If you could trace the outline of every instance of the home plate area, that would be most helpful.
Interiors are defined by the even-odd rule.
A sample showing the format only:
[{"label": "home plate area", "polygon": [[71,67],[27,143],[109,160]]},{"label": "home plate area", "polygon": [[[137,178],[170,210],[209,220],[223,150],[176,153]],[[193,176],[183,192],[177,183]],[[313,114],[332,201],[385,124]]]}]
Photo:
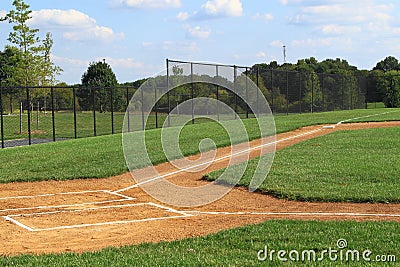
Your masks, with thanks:
[{"label": "home plate area", "polygon": [[37,195],[0,198],[0,207],[7,207],[7,209],[0,209],[0,213],[4,219],[25,229],[32,232],[67,229],[75,228],[141,222],[186,217],[191,216],[184,212],[150,202],[140,202],[135,198],[105,190],[100,190],[96,191],[87,191]]}]

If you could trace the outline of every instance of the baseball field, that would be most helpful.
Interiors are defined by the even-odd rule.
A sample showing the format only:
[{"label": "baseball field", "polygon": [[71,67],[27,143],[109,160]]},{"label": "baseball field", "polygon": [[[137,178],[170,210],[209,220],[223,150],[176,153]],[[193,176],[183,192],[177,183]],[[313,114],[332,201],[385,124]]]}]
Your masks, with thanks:
[{"label": "baseball field", "polygon": [[[163,203],[149,195],[136,184],[127,168],[123,151],[121,134],[94,137],[22,147],[8,148],[0,151],[0,255],[0,266],[249,266],[260,265],[279,266],[283,263],[290,266],[338,265],[365,266],[395,266],[400,253],[400,109],[371,109],[282,116],[275,116],[277,152],[268,176],[254,193],[248,190],[260,157],[268,157],[260,147],[261,140],[269,136],[261,136],[254,119],[243,119],[250,141],[246,161],[246,169],[237,186],[223,197],[212,203],[196,207],[177,207]],[[185,126],[180,133],[179,143],[182,155],[190,160],[199,158],[201,140],[212,139],[216,146],[216,160],[199,171],[178,171],[173,162],[168,162],[161,144],[161,129],[146,130],[146,144],[152,164],[169,182],[190,188],[205,185],[215,180],[226,167],[231,166],[231,146],[236,146],[217,123],[208,122]],[[225,187],[238,177],[227,177],[216,186]],[[233,169],[245,163],[236,159]],[[148,167],[138,162],[136,170]]]}]

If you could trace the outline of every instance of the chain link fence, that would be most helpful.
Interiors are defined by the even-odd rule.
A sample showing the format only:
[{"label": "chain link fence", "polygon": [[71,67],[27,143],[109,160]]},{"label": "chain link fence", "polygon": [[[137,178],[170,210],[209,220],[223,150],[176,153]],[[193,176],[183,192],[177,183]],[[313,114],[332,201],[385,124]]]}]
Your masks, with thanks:
[{"label": "chain link fence", "polygon": [[[249,96],[247,90],[249,79],[254,82],[267,99],[274,114],[287,114],[306,113],[367,108],[367,102],[380,97],[368,94],[377,86],[377,78],[331,74],[319,74],[312,72],[299,72],[279,70],[267,70],[240,66],[209,64],[167,60],[167,73],[148,83],[142,95],[142,103],[145,98],[157,98],[162,96],[157,102],[146,122],[137,118],[144,117],[143,112],[130,112],[129,105],[141,105],[141,103],[129,103],[137,88],[127,86],[119,86],[107,88],[101,87],[68,86],[62,87],[0,87],[1,135],[1,148],[94,136],[121,133],[125,115],[128,131],[133,131],[171,126],[170,118],[174,113],[179,114],[179,104],[195,98],[204,97],[204,101],[191,108],[196,110],[196,114],[216,114],[216,121],[221,115],[217,102],[206,100],[212,98],[221,101],[229,106],[242,118],[250,118],[254,116],[246,103],[250,99],[256,103],[260,96]],[[236,91],[231,91],[220,84],[231,84]],[[380,80],[380,84],[385,83],[395,86],[392,80]],[[192,119],[191,123],[201,122],[202,119]],[[174,88],[178,81],[185,84]],[[205,83],[200,81],[210,81]]]}]

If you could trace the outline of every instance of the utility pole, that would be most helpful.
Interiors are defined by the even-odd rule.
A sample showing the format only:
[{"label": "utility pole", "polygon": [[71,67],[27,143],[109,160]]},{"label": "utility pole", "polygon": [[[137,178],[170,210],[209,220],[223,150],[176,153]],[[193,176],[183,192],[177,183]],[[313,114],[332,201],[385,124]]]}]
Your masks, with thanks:
[{"label": "utility pole", "polygon": [[284,63],[286,63],[286,45],[283,45],[283,53],[284,59]]}]

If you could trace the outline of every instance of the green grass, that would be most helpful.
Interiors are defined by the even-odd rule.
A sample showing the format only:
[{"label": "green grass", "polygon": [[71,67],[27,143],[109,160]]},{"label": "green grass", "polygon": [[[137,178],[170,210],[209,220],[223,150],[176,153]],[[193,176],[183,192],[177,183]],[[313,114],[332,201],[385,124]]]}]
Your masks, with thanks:
[{"label": "green grass", "polygon": [[[300,253],[304,250],[314,250],[319,257],[323,250],[337,249],[337,241],[344,238],[348,244],[348,249],[362,252],[369,249],[372,253],[370,258],[374,260],[377,255],[395,255],[398,262],[400,255],[400,224],[389,222],[365,222],[361,223],[349,221],[345,222],[288,221],[284,220],[273,220],[256,225],[246,226],[202,237],[170,242],[163,242],[155,244],[144,244],[119,248],[109,248],[96,252],[91,252],[80,254],[69,253],[56,255],[55,254],[38,256],[28,255],[0,258],[0,265],[5,266],[258,266],[262,264],[270,266],[282,266],[282,262],[278,260],[276,252],[273,257],[274,261],[259,262],[256,254],[267,246],[271,250],[283,250],[287,251],[296,250]],[[350,262],[330,261],[328,255],[324,255],[324,261],[315,263],[310,261],[300,262],[287,261],[284,266],[349,266],[376,266],[376,262],[367,263],[363,261],[362,256],[360,262]],[[389,263],[379,263],[379,266],[394,266],[394,262]],[[347,248],[343,250],[345,255]]]},{"label": "green grass", "polygon": [[[400,203],[400,185],[399,181],[400,167],[400,127],[393,128],[371,129],[337,132],[301,143],[284,149],[276,153],[273,165],[268,176],[258,190],[277,197],[305,201],[324,201],[335,202],[339,201],[366,202]],[[252,159],[249,163],[239,185],[248,187],[258,163],[258,159]],[[212,180],[216,179],[224,170],[220,170],[209,174],[207,179]],[[233,177],[229,177],[225,182],[229,182]]]},{"label": "green grass", "polygon": [[367,106],[368,109],[376,109],[385,108],[385,104],[382,102],[375,102],[371,103],[368,103]]},{"label": "green grass", "polygon": [[[25,147],[9,148],[0,151],[0,183],[20,181],[61,180],[83,178],[102,178],[120,174],[127,171],[125,160],[123,154],[120,134],[86,138]],[[304,126],[326,123],[334,123],[348,118],[364,116],[371,114],[387,112],[387,108],[382,110],[362,110],[293,115],[289,116],[279,116],[275,117],[277,132],[286,132]],[[221,127],[214,123],[202,123],[204,124],[187,125],[181,133],[180,143],[184,156],[198,153],[199,149],[198,145],[201,140],[207,137],[213,139],[219,148],[231,144]],[[147,144],[153,165],[167,161],[160,143],[161,129],[146,130]],[[243,120],[251,139],[259,138],[260,134],[253,119]],[[365,120],[400,120],[400,109],[396,112],[374,117],[370,117]],[[143,167],[139,161],[137,167]],[[136,132],[132,135],[141,133]]]}]

